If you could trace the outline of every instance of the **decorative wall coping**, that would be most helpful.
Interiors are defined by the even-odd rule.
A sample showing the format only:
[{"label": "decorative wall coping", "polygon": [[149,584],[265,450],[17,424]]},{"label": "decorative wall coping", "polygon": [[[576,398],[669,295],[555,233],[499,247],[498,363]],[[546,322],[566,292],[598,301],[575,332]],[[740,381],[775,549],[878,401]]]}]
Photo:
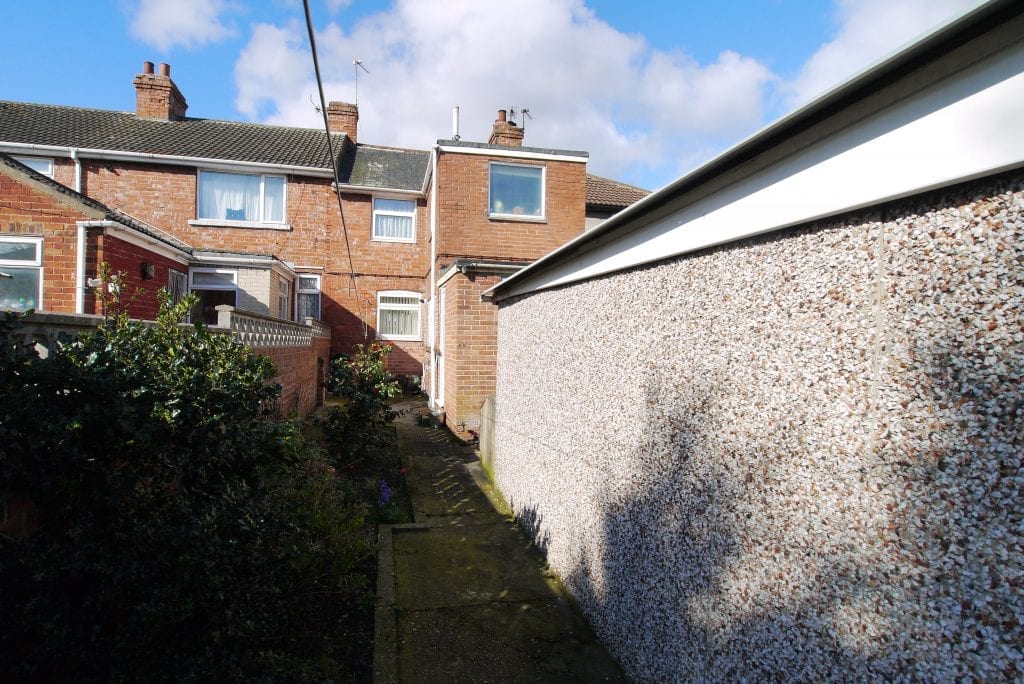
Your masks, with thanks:
[{"label": "decorative wall coping", "polygon": [[230,305],[220,305],[216,307],[218,314],[217,328],[231,332],[240,342],[253,347],[281,347],[310,346],[314,335],[322,337],[329,336],[329,330],[326,325],[320,323],[319,327],[309,324],[300,324],[264,315],[241,311]]},{"label": "decorative wall coping", "polygon": [[[231,306],[222,305],[217,307],[218,315],[218,325],[209,327],[211,331],[233,335],[241,343],[254,347],[293,347],[310,346],[314,337],[330,339],[331,335],[330,327],[324,322],[307,317],[304,323],[297,323],[262,315],[238,310]],[[35,312],[21,319],[22,326],[15,334],[24,344],[34,344],[39,355],[44,359],[60,345],[71,342],[80,334],[96,328],[103,322],[104,316],[47,312]]]}]

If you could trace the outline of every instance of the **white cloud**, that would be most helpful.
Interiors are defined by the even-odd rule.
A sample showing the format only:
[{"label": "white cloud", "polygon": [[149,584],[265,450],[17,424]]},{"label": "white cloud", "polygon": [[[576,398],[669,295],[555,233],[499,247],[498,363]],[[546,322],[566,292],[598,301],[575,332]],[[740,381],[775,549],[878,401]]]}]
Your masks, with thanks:
[{"label": "white cloud", "polygon": [[234,32],[224,23],[222,15],[231,7],[226,0],[175,0],[171,2],[164,0],[140,0],[130,24],[130,31],[134,37],[153,46],[162,51],[166,51],[175,46],[190,48],[222,40],[231,36]]},{"label": "white cloud", "polygon": [[[366,17],[347,31],[333,23],[316,35],[327,98],[352,101],[356,95],[352,59],[360,58],[371,73],[359,73],[360,141],[425,149],[437,139],[450,137],[451,107],[461,106],[463,140],[486,141],[498,108],[528,107],[534,119],[526,121],[526,145],[590,151],[590,172],[646,184],[686,170],[711,150],[750,132],[763,122],[765,95],[775,76],[756,60],[726,51],[710,64],[700,64],[685,54],[653,51],[640,36],[623,34],[596,17],[580,0],[521,0],[515,3],[486,3],[473,0],[399,0],[389,10]],[[258,26],[235,67],[240,112],[280,124],[314,126],[321,123],[309,100],[317,99],[304,25]]]},{"label": "white cloud", "polygon": [[837,8],[838,30],[833,40],[823,44],[806,63],[799,74],[785,89],[786,100],[791,107],[806,102],[898,49],[927,31],[969,8],[980,4],[981,0],[840,0]]}]

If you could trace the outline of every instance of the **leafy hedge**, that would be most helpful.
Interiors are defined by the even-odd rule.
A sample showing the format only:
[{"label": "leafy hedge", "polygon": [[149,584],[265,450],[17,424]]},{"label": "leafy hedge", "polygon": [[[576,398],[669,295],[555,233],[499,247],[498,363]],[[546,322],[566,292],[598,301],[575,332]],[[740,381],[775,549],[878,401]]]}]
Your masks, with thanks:
[{"label": "leafy hedge", "polygon": [[156,325],[147,326],[116,313],[101,328],[44,360],[13,342],[14,319],[0,322],[0,494],[16,494],[32,501],[39,515],[38,527],[25,536],[0,536],[0,680],[296,680],[347,677],[352,617],[370,606],[365,567],[373,558],[363,519],[365,510],[341,487],[330,466],[292,424],[270,421],[266,409],[279,393],[272,362],[223,335],[179,324],[192,301],[170,306],[164,297]]}]

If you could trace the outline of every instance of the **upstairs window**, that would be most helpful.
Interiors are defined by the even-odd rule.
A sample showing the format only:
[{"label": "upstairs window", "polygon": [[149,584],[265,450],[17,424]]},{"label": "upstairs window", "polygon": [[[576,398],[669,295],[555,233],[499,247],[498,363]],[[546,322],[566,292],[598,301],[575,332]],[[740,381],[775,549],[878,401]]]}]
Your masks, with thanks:
[{"label": "upstairs window", "polygon": [[0,237],[0,309],[12,309],[16,310],[41,309],[42,297],[42,238],[8,237]]},{"label": "upstairs window", "polygon": [[320,276],[301,274],[297,278],[297,320],[302,323],[307,318],[320,319],[320,310],[321,306],[320,297]]},{"label": "upstairs window", "polygon": [[33,157],[13,157],[17,161],[45,176],[53,179],[54,173],[54,164],[52,159]]},{"label": "upstairs window", "polygon": [[398,199],[374,198],[373,203],[373,239],[386,241],[415,242],[415,227],[414,223],[415,209],[415,201]]},{"label": "upstairs window", "polygon": [[386,340],[420,340],[420,311],[421,307],[419,294],[414,292],[394,291],[378,292],[377,320],[378,338]]},{"label": "upstairs window", "polygon": [[285,219],[286,182],[284,176],[256,175],[199,171],[198,184],[197,218],[221,221],[232,221],[262,223],[283,223]]},{"label": "upstairs window", "polygon": [[545,169],[541,166],[516,165],[492,162],[490,166],[489,191],[489,215],[493,217],[517,219],[544,219],[544,181]]}]

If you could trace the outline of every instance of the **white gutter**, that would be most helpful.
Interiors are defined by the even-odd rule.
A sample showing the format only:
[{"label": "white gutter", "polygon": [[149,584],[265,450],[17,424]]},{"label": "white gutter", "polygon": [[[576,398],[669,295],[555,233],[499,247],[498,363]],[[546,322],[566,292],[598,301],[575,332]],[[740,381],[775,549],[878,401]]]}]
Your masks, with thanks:
[{"label": "white gutter", "polygon": [[451,279],[458,273],[466,274],[469,270],[480,272],[504,274],[510,274],[515,273],[525,268],[529,264],[521,263],[514,264],[508,263],[503,264],[475,261],[456,263],[447,268],[437,281],[437,287],[441,287]]},{"label": "white gutter", "polygon": [[74,184],[74,190],[80,194],[82,193],[82,167],[78,149],[72,148],[70,152],[70,156],[75,165]]},{"label": "white gutter", "polygon": [[75,314],[84,314],[84,297],[86,285],[85,262],[85,255],[86,247],[85,242],[87,238],[87,230],[83,222],[78,222],[77,227],[76,260]]},{"label": "white gutter", "polygon": [[[393,188],[343,184],[341,187],[341,192],[363,192],[373,194],[406,195],[417,197],[424,197],[424,192],[420,190],[398,189]],[[337,190],[336,184],[332,182],[332,189]]]},{"label": "white gutter", "polygon": [[334,177],[331,169],[280,164],[275,164],[194,157],[96,149],[21,143],[5,142],[0,145],[0,151],[16,154],[31,152],[42,153],[52,156],[70,156],[73,150],[83,157],[102,160],[136,162],[142,161],[160,164],[194,166],[208,168],[236,169],[242,167],[256,171],[276,171],[316,177]]},{"label": "white gutter", "polygon": [[191,256],[191,260],[196,263],[241,266],[257,266],[277,271],[286,275],[294,276],[296,271],[285,262],[273,257],[249,257],[214,254],[195,254]]},{"label": "white gutter", "polygon": [[437,177],[438,159],[440,148],[436,143],[431,151],[431,177],[430,236],[431,249],[430,254],[430,305],[428,314],[429,326],[429,347],[431,374],[430,402],[433,407],[437,407],[437,376],[439,369],[436,362],[436,348],[435,341],[437,333],[436,328],[437,306],[436,254],[438,199]]},{"label": "white gutter", "polygon": [[114,230],[121,234],[116,237],[132,244],[142,247],[178,262],[187,265],[191,257],[188,253],[130,227],[119,222],[105,219],[106,220],[90,220],[76,222],[80,228],[101,228]]},{"label": "white gutter", "polygon": [[521,148],[511,148],[506,150],[490,148],[480,148],[464,146],[455,146],[435,145],[435,149],[445,152],[461,154],[479,155],[493,157],[502,157],[571,162],[580,163],[588,163],[588,155],[576,155],[534,152],[526,151]]},{"label": "white gutter", "polygon": [[[333,170],[324,168],[193,157],[95,149],[8,142],[0,143],[0,152],[15,154],[22,154],[33,152],[51,156],[69,156],[77,161],[79,156],[93,159],[129,162],[146,162],[159,164],[192,166],[209,170],[236,171],[241,167],[254,172],[264,172],[268,171],[315,177],[333,178]],[[381,192],[422,196],[422,192],[417,190],[399,189],[358,185],[342,185],[344,191],[372,193]],[[76,173],[76,184],[80,176],[80,169]],[[75,190],[81,192],[80,187]]]}]

